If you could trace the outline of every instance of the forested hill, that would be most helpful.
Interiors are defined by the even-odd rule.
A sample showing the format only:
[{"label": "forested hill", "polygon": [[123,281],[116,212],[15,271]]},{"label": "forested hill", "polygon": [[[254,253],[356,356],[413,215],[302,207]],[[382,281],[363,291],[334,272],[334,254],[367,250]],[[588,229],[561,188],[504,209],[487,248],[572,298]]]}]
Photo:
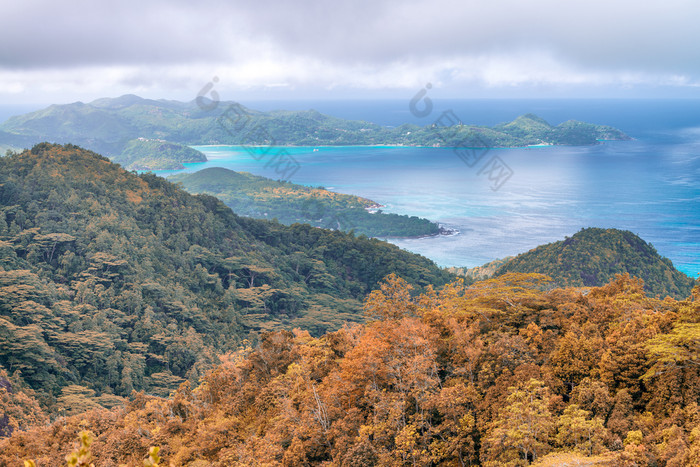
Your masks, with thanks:
[{"label": "forested hill", "polygon": [[375,201],[351,195],[336,193],[320,187],[314,188],[287,182],[277,181],[243,172],[237,172],[223,168],[214,167],[191,173],[173,175],[168,179],[181,184],[188,192],[210,194],[220,199],[237,214],[257,218],[276,219],[283,224],[306,223],[314,226],[349,232],[350,231],[372,237],[402,237],[435,235],[440,232],[439,225],[423,218],[382,212],[376,209],[371,213],[367,209],[379,207]]},{"label": "forested hill", "polygon": [[242,340],[265,330],[304,328],[317,335],[340,327],[344,322],[361,320],[361,301],[387,273],[397,273],[418,287],[443,284],[452,277],[428,260],[383,242],[303,225],[286,226],[271,222],[239,217],[214,196],[192,195],[153,174],[136,175],[92,152],[73,146],[42,143],[23,153],[0,158],[0,366],[37,391],[40,400],[50,409],[81,410],[96,404],[114,405],[134,389],[166,395],[186,378],[195,381],[221,354],[238,347]]},{"label": "forested hill", "polygon": [[553,278],[560,286],[601,286],[613,279],[616,274],[626,273],[643,279],[645,289],[650,295],[671,296],[677,298],[687,297],[695,283],[694,279],[689,277],[676,269],[670,260],[659,255],[655,248],[631,232],[614,229],[587,228],[566,239],[537,247],[508,261],[496,271],[494,275],[500,275],[510,272],[535,272],[545,274]]},{"label": "forested hill", "polygon": [[[414,298],[407,284],[393,275],[367,299],[365,310],[372,320],[315,338],[302,331],[270,333],[254,348],[243,348],[227,357],[195,387],[184,385],[168,399],[138,395],[122,410],[94,411],[44,424],[0,441],[0,465],[17,466],[32,458],[40,466],[61,465],[83,429],[95,439],[90,449],[96,466],[143,466],[150,446],[160,446],[161,465],[190,466],[508,466],[687,467],[700,465],[700,367],[697,362],[700,333],[700,286],[684,301],[646,297],[639,281],[626,275],[605,286],[589,290],[552,288],[548,278],[535,274],[508,274],[466,287],[461,281]],[[16,415],[33,415],[17,391],[4,398]]]},{"label": "forested hill", "polygon": [[[144,99],[134,95],[125,95],[115,99],[104,98],[86,104],[81,102],[62,105],[53,105],[45,109],[11,118],[0,125],[0,143],[26,148],[40,141],[77,144],[110,157],[120,156],[129,142],[137,138],[158,139],[186,145],[219,144],[282,145],[310,146],[327,145],[371,145],[380,144],[449,147],[465,146],[474,147],[510,147],[546,144],[587,145],[606,139],[615,140],[630,139],[623,132],[612,127],[570,120],[555,126],[532,114],[523,115],[511,122],[490,128],[471,125],[447,118],[423,127],[408,124],[393,128],[384,127],[370,122],[346,120],[322,114],[314,110],[261,112],[246,108],[234,102],[219,102],[215,108],[199,107],[194,100],[188,103],[173,101]],[[152,154],[143,156],[152,161],[163,154]]]},{"label": "forested hill", "polygon": [[119,155],[111,159],[130,170],[161,170],[184,169],[183,163],[200,162],[206,162],[207,158],[203,153],[187,146],[158,139],[154,140],[143,138],[138,138],[128,142]]}]

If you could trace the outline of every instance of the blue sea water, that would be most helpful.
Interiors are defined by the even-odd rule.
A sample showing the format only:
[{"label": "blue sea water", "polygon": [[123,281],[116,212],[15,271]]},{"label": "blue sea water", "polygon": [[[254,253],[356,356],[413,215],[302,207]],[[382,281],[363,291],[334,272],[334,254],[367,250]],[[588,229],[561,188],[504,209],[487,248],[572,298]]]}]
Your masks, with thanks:
[{"label": "blue sea water", "polygon": [[[661,255],[670,258],[678,269],[696,278],[700,272],[700,100],[435,100],[433,114],[420,120],[409,113],[407,101],[244,103],[253,108],[267,110],[275,108],[312,108],[339,117],[369,120],[386,126],[409,122],[426,125],[437,119],[442,111],[450,109],[464,122],[491,126],[530,111],[555,124],[572,119],[617,126],[635,139],[627,142],[604,142],[596,146],[492,149],[473,167],[469,167],[451,149],[388,147],[351,147],[285,148],[300,165],[289,181],[367,197],[385,205],[384,211],[427,217],[459,232],[455,235],[415,239],[389,239],[401,247],[426,256],[443,266],[476,266],[498,258],[521,253],[541,244],[562,239],[587,226],[628,229],[654,245]],[[275,178],[279,175],[268,157],[253,157],[240,147],[222,146],[200,146],[210,161],[187,166],[187,172],[218,166]],[[496,157],[512,171],[512,175],[497,191],[483,168]]]}]

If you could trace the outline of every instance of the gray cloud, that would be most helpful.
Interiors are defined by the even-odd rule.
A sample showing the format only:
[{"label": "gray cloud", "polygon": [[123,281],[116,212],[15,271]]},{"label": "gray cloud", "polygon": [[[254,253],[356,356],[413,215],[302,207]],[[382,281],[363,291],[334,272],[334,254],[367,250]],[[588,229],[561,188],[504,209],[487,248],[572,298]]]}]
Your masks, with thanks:
[{"label": "gray cloud", "polygon": [[696,25],[700,4],[692,0],[641,1],[492,0],[488,1],[422,0],[362,0],[339,2],[317,0],[208,1],[196,4],[179,0],[101,2],[28,0],[3,4],[0,27],[0,86],[21,91],[44,70],[50,70],[69,86],[71,74],[102,71],[105,84],[146,89],[168,86],[188,86],[188,79],[202,79],[193,70],[207,68],[206,77],[219,70],[238,85],[353,87],[408,87],[428,79],[493,86],[508,86],[545,83],[608,85],[619,82],[625,85],[645,84],[694,85],[700,81],[700,33]]},{"label": "gray cloud", "polygon": [[30,1],[24,2],[14,2],[0,18],[0,37],[3,42],[13,46],[0,48],[0,65],[6,67],[65,67],[91,65],[142,64],[190,62],[197,58],[219,58],[207,51],[215,52],[220,38],[205,33],[209,28],[209,20],[186,5],[164,2],[138,2],[129,0],[121,2],[95,2],[70,0],[65,2],[41,1]]}]

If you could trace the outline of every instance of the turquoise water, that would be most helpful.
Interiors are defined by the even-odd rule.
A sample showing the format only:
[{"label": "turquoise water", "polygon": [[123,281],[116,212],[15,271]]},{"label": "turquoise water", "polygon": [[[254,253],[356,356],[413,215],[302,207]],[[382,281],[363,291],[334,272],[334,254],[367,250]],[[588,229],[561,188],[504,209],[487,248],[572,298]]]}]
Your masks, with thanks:
[{"label": "turquoise water", "polygon": [[[540,244],[563,239],[588,226],[628,229],[654,245],[660,254],[671,259],[677,268],[696,278],[700,273],[700,117],[696,126],[687,126],[689,119],[654,126],[634,111],[629,118],[631,130],[615,123],[637,139],[626,142],[611,142],[589,147],[561,147],[493,149],[473,168],[469,167],[450,149],[387,147],[351,147],[285,148],[298,164],[298,170],[291,175],[290,181],[370,198],[386,206],[386,211],[427,217],[459,232],[455,235],[416,239],[389,239],[402,248],[427,256],[442,266],[476,266],[495,259],[524,252]],[[238,146],[197,146],[208,156],[209,162],[186,165],[189,173],[208,167],[222,167],[280,179],[268,157],[254,157]],[[495,155],[512,170],[513,175],[495,192],[488,178],[478,170]]]}]

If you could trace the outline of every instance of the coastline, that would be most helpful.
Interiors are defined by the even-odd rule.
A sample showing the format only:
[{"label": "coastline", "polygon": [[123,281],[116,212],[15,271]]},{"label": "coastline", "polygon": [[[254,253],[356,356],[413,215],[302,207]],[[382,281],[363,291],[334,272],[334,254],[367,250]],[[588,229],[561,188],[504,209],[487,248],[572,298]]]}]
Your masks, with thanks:
[{"label": "coastline", "polygon": [[442,236],[452,236],[459,235],[459,230],[445,227],[439,224],[439,228],[438,232],[434,234],[421,235],[413,236],[389,236],[373,237],[381,240],[398,239],[415,239],[434,238]]},{"label": "coastline", "polygon": [[[452,150],[463,148],[458,146],[428,145],[430,146],[397,143],[395,144],[370,144],[364,145],[360,144],[316,145],[305,145],[285,144],[267,145],[245,144],[222,144],[188,144],[187,146],[193,148],[239,147],[242,148],[308,148],[315,152],[314,149],[355,148],[411,148],[434,149],[447,149]],[[568,146],[577,147],[586,147],[595,146],[606,142],[627,141],[632,141],[635,139],[628,136],[628,139],[596,139],[596,142],[588,144],[563,144],[551,143],[523,144],[507,146],[488,146],[468,147],[468,149],[524,149],[531,148],[564,147]]]}]

